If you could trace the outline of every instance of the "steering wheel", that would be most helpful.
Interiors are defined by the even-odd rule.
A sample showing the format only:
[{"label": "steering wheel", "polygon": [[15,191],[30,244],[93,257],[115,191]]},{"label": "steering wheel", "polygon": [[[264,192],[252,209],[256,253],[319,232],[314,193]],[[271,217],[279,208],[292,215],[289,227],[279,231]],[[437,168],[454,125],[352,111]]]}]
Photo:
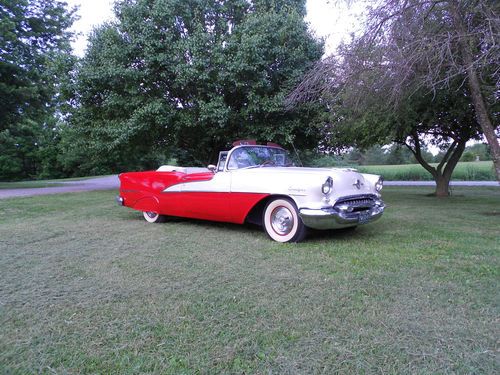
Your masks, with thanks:
[{"label": "steering wheel", "polygon": [[260,168],[266,165],[273,165],[275,164],[274,161],[270,160],[266,160],[259,165]]}]

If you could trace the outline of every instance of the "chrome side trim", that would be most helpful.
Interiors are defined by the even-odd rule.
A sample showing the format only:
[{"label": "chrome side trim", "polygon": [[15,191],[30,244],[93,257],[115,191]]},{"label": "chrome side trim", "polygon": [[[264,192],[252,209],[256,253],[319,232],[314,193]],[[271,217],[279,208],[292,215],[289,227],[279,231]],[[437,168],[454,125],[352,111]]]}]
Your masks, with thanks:
[{"label": "chrome side trim", "polygon": [[177,193],[175,194],[184,193],[203,193],[224,194],[230,194],[234,193],[241,194],[257,194],[261,195],[263,194],[267,194],[269,193],[250,192],[230,191],[220,191],[200,190],[192,190],[174,191],[170,191],[164,190],[160,193],[164,194],[168,194]]}]

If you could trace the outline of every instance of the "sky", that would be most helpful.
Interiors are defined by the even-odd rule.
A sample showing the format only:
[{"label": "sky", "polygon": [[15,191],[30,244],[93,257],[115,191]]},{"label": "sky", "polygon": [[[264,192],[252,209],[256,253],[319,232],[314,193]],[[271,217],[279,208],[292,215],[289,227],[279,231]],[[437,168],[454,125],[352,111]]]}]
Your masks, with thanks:
[{"label": "sky", "polygon": [[[310,23],[311,29],[319,38],[325,38],[325,54],[328,55],[334,52],[335,48],[343,39],[348,38],[349,33],[359,31],[359,21],[357,21],[357,16],[362,14],[365,7],[362,3],[357,3],[352,6],[347,6],[342,1],[328,0],[307,0],[307,12],[306,21]],[[86,46],[88,33],[95,27],[105,22],[113,19],[113,0],[64,0],[71,6],[79,6],[78,14],[81,18],[73,24],[73,30],[80,34],[72,44],[74,50],[77,55],[83,57]]]}]

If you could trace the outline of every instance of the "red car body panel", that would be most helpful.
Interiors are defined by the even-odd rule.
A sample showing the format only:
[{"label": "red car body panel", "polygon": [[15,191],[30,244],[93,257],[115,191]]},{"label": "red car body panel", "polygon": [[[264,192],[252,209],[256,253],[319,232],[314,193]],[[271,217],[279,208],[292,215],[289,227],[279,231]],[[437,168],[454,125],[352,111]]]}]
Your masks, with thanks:
[{"label": "red car body panel", "polygon": [[132,172],[120,174],[120,196],[123,197],[125,206],[141,211],[151,211],[164,215],[243,224],[250,211],[256,204],[269,195],[261,193],[233,193],[229,191],[225,192],[181,191],[173,191],[163,192],[166,188],[176,185],[204,181],[210,181],[215,175],[211,172],[193,173],[149,171],[145,172]]}]

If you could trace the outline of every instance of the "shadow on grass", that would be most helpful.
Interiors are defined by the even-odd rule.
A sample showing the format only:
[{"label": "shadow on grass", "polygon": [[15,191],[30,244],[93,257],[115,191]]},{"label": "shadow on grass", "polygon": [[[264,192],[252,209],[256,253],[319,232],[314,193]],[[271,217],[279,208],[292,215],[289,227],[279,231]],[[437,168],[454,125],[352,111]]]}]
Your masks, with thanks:
[{"label": "shadow on grass", "polygon": [[[264,233],[261,226],[249,223],[239,224],[206,220],[187,218],[171,216],[166,216],[166,221],[162,223],[152,224],[153,225],[183,224],[189,225],[193,225],[193,229],[197,229],[205,227],[210,228],[218,229],[222,229],[228,231],[239,232],[243,232]],[[134,221],[143,222],[147,224],[142,215],[143,214],[137,215],[133,212],[122,216],[125,221],[134,220]]]},{"label": "shadow on grass", "polygon": [[309,228],[308,233],[307,240],[338,241],[346,241],[354,239],[352,238],[361,239],[359,238],[367,239],[371,238],[375,236],[375,232],[368,230],[364,227],[350,227],[348,228],[339,229],[323,230],[317,230]]},{"label": "shadow on grass", "polygon": [[486,216],[500,216],[500,211],[493,211],[489,212],[483,212],[482,214]]},{"label": "shadow on grass", "polygon": [[[266,234],[262,226],[250,223],[238,224],[205,220],[187,218],[179,217],[167,216],[166,222],[151,225],[161,225],[178,224],[188,226],[193,226],[193,231],[203,228],[210,228],[235,234],[242,233],[249,234],[253,236],[261,236],[272,241]],[[319,230],[308,228],[307,237],[301,242],[318,241],[347,241],[356,238],[371,239],[377,234],[361,225],[361,227],[352,227],[339,229]],[[141,215],[137,215],[132,212],[122,216],[125,221],[129,221],[133,220],[147,224]]]}]

